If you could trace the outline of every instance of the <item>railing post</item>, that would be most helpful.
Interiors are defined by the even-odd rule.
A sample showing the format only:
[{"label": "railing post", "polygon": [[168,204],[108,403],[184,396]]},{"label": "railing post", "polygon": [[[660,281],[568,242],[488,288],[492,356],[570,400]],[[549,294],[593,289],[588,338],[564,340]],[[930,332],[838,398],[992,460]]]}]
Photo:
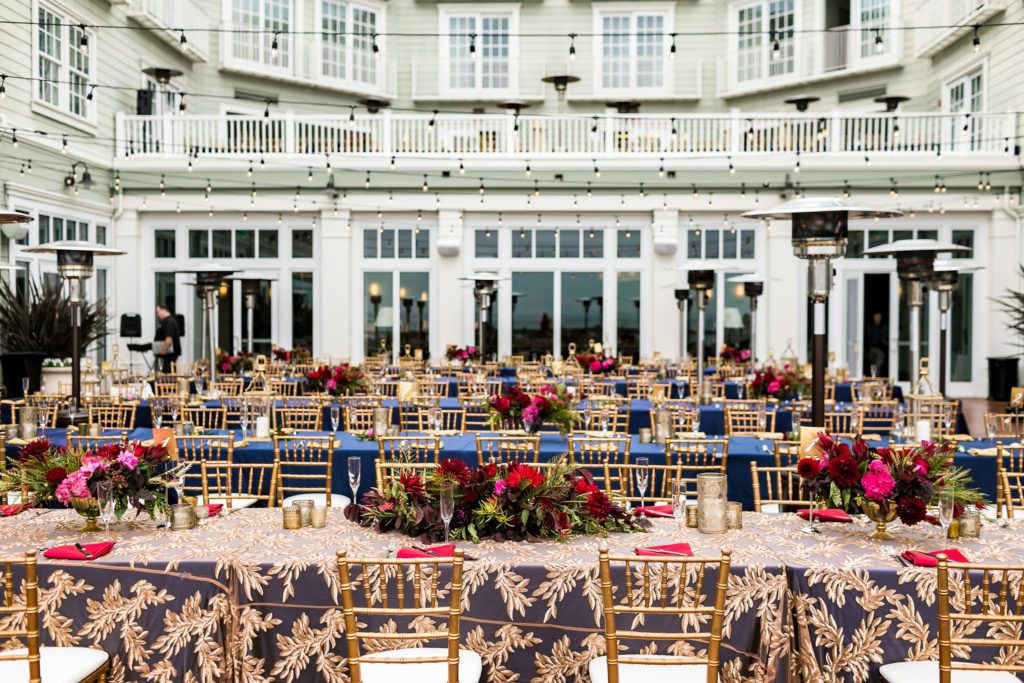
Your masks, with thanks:
[{"label": "railing post", "polygon": [[601,151],[610,156],[615,152],[615,137],[618,131],[619,119],[613,115],[606,115],[602,117],[606,125],[603,137],[603,150],[595,150],[596,154],[600,155]]},{"label": "railing post", "polygon": [[295,125],[296,127],[295,117],[293,112],[289,111],[285,113],[284,122],[285,128],[284,132],[285,136],[284,144],[282,152],[286,154],[295,154],[296,136]]},{"label": "railing post", "polygon": [[394,143],[393,126],[392,111],[389,109],[384,109],[380,114],[380,123],[381,129],[380,133],[381,139],[381,151],[385,153],[393,156],[398,153],[397,147]]},{"label": "railing post", "polygon": [[740,141],[741,129],[742,131],[741,113],[739,109],[734,107],[730,112],[729,122],[730,130],[725,138],[727,141],[727,149],[723,151],[733,154],[738,154],[742,148]]},{"label": "railing post", "polygon": [[[171,112],[164,112],[162,119],[161,141],[162,145],[161,153],[166,154],[175,154],[175,138],[173,129],[174,125],[174,118]],[[182,140],[181,149],[181,154],[185,152],[184,144],[184,140]]]},{"label": "railing post", "polygon": [[837,109],[832,114],[827,137],[828,146],[826,151],[832,153],[851,151],[843,143],[844,138],[843,125],[843,116],[841,111]]}]

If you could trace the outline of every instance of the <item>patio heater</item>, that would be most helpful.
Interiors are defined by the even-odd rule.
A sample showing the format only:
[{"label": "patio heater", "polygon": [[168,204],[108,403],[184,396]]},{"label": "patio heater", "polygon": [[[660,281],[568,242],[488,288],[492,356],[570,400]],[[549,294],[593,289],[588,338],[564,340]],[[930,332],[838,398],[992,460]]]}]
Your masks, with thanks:
[{"label": "patio heater", "polygon": [[757,303],[758,297],[762,295],[764,291],[764,277],[759,274],[752,273],[730,277],[728,281],[734,283],[743,284],[744,294],[749,300],[751,327],[750,339],[751,367],[752,372],[757,367],[756,354],[756,319]]},{"label": "patio heater", "polygon": [[[94,256],[113,256],[125,254],[123,250],[115,249],[102,244],[73,240],[61,240],[26,249],[29,253],[52,253],[57,255],[57,269],[59,276],[68,281],[71,309],[72,341],[72,397],[80,404],[81,383],[80,372],[81,359],[80,338],[82,296],[82,281],[91,277],[94,270]],[[88,418],[79,412],[78,416],[82,421]],[[68,424],[73,423],[69,415]]]},{"label": "patio heater", "polygon": [[208,262],[180,272],[195,274],[196,279],[195,283],[197,295],[201,300],[204,317],[204,327],[208,330],[208,334],[204,335],[204,353],[208,354],[210,387],[216,380],[216,357],[215,314],[216,302],[221,282],[229,278],[235,271],[229,267],[222,264]]},{"label": "patio heater", "polygon": [[459,279],[474,282],[474,296],[476,300],[479,320],[478,334],[480,354],[481,360],[486,360],[485,339],[485,325],[487,321],[487,315],[497,288],[497,283],[504,278],[493,272],[481,272]]},{"label": "patio heater", "polygon": [[688,331],[688,309],[690,294],[690,290],[686,287],[674,289],[675,297],[677,301],[677,305],[680,311],[681,325],[681,353],[684,364],[688,359],[687,345],[686,343]]},{"label": "patio heater", "polygon": [[910,313],[910,364],[912,384],[919,367],[920,345],[920,312],[924,303],[925,289],[933,275],[933,267],[937,252],[967,252],[969,248],[951,243],[928,239],[906,239],[870,248],[864,251],[865,255],[878,256],[894,256],[897,260],[897,275],[908,287],[908,305]]},{"label": "patio heater", "polygon": [[949,314],[952,304],[952,295],[959,286],[959,273],[979,271],[981,266],[960,265],[950,260],[936,260],[933,265],[933,276],[929,284],[933,290],[938,293],[938,305],[940,313],[939,388],[940,394],[945,396],[946,392],[947,364],[947,341],[949,322]]},{"label": "patio heater", "polygon": [[773,209],[755,210],[742,215],[747,218],[792,219],[792,244],[796,257],[809,260],[808,277],[808,296],[813,303],[812,406],[812,426],[824,427],[824,392],[826,365],[826,305],[832,285],[833,273],[831,260],[845,255],[849,219],[893,217],[901,215],[899,211],[877,210],[853,204],[839,198],[802,198],[789,201]]},{"label": "patio heater", "polygon": [[247,353],[253,353],[253,337],[254,311],[256,303],[256,298],[259,293],[262,281],[276,282],[276,278],[249,271],[241,271],[226,279],[241,282],[243,303],[246,311],[247,325]]},{"label": "patio heater", "polygon": [[713,270],[692,270],[688,272],[688,288],[696,292],[696,302],[698,309],[697,355],[698,367],[698,383],[702,386],[704,382],[705,353],[704,348],[705,322],[705,313],[714,283],[715,274]]}]

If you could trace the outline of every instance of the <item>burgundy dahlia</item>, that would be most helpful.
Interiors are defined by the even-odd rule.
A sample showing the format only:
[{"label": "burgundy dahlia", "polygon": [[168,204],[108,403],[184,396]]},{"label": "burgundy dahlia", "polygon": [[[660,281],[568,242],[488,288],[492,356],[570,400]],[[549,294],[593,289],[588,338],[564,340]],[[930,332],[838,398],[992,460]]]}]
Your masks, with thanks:
[{"label": "burgundy dahlia", "polygon": [[847,487],[855,485],[860,480],[860,470],[856,463],[848,456],[833,457],[829,462],[829,475],[838,487]]},{"label": "burgundy dahlia", "polygon": [[612,506],[611,500],[601,491],[595,491],[589,495],[588,502],[588,510],[591,516],[596,520],[600,521],[605,519],[611,514]]},{"label": "burgundy dahlia", "polygon": [[805,478],[810,478],[819,474],[820,470],[820,466],[818,460],[812,457],[802,458],[798,463],[797,468],[799,476]]},{"label": "burgundy dahlia", "polygon": [[437,467],[437,473],[439,477],[450,479],[456,481],[462,486],[466,486],[470,481],[472,476],[472,472],[465,462],[456,458],[448,458],[440,462]]},{"label": "burgundy dahlia", "polygon": [[917,498],[904,498],[897,501],[897,514],[900,520],[904,525],[911,526],[915,525],[920,522],[925,518],[927,508],[924,502]]}]

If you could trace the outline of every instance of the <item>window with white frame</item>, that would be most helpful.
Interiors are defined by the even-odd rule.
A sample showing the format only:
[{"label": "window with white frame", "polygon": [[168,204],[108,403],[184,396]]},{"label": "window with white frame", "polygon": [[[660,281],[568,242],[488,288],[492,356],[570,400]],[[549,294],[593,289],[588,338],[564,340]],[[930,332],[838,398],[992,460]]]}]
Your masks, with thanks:
[{"label": "window with white frame", "polygon": [[601,89],[608,91],[619,91],[629,89],[660,90],[667,88],[667,44],[672,15],[668,9],[642,10],[596,9],[599,29],[597,59],[598,79]]},{"label": "window with white frame", "polygon": [[442,46],[447,75],[444,82],[448,91],[472,90],[511,91],[512,87],[514,51],[513,36],[517,17],[513,9],[497,11],[465,11],[447,12],[442,15],[442,31],[446,38]]},{"label": "window with white frame", "polygon": [[860,0],[859,4],[860,44],[860,55],[862,59],[889,53],[895,41],[887,40],[883,31],[889,27],[892,9],[890,0]]},{"label": "window with white frame", "polygon": [[88,106],[91,87],[90,82],[93,68],[91,58],[94,36],[90,35],[71,18],[41,4],[38,6],[35,47],[37,87],[34,94],[36,100],[82,119],[91,119]]},{"label": "window with white frame", "polygon": [[151,76],[144,74],[144,89],[152,91],[152,103],[153,105],[152,114],[156,116],[161,116],[165,114],[177,112],[181,90],[177,88],[169,83],[163,83],[159,82]]},{"label": "window with white frame", "polygon": [[760,0],[756,2],[740,5],[735,8],[736,34],[736,80],[740,83],[752,81],[767,77],[774,77],[792,74],[795,69],[795,45],[794,36],[796,12],[796,0]]},{"label": "window with white frame", "polygon": [[964,150],[982,145],[984,132],[982,119],[970,115],[984,110],[984,69],[982,64],[946,83],[945,92],[948,112],[964,114],[962,118],[958,117],[949,123],[950,128],[949,135],[951,150]]},{"label": "window with white frame", "polygon": [[[378,53],[374,52],[375,35],[382,31],[382,16],[380,10],[371,6],[333,0],[322,0],[320,4],[321,52],[321,73],[324,77],[361,83],[374,84],[378,81]],[[381,44],[377,38],[377,47],[381,49]]]},{"label": "window with white frame", "polygon": [[230,5],[230,24],[227,28],[233,30],[231,37],[231,58],[260,67],[268,66],[291,71],[294,62],[292,37],[289,32],[293,30],[294,12],[292,0],[226,0]]}]

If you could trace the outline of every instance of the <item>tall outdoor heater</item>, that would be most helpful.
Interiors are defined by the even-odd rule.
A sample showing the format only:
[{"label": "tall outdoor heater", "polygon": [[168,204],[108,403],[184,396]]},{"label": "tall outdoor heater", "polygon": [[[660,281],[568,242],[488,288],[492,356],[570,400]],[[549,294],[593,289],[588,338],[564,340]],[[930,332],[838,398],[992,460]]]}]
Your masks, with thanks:
[{"label": "tall outdoor heater", "polygon": [[474,282],[474,296],[476,300],[479,321],[478,336],[478,344],[481,359],[486,360],[485,341],[485,325],[494,294],[497,288],[497,284],[501,279],[498,274],[490,272],[480,272],[460,279]]},{"label": "tall outdoor heater", "polygon": [[690,294],[690,290],[686,287],[674,289],[674,292],[678,307],[680,311],[681,325],[681,351],[682,359],[684,363],[688,360],[687,342],[688,324],[688,309]]},{"label": "tall outdoor heater", "polygon": [[196,278],[195,284],[197,295],[201,300],[207,334],[208,344],[204,350],[208,357],[211,387],[216,380],[216,338],[214,333],[216,300],[221,282],[229,278],[235,271],[229,267],[221,264],[208,262],[180,272],[195,274]]},{"label": "tall outdoor heater", "polygon": [[751,358],[751,371],[756,367],[756,321],[757,301],[764,291],[764,277],[759,274],[753,273],[735,276],[728,279],[729,282],[743,284],[744,294],[749,300],[751,328],[750,348]]},{"label": "tall outdoor heater", "polygon": [[772,209],[756,210],[742,215],[749,218],[792,219],[792,244],[796,257],[809,260],[808,277],[808,296],[813,303],[812,406],[812,426],[824,427],[824,392],[826,365],[826,304],[831,289],[833,276],[831,260],[845,255],[849,219],[893,217],[901,215],[899,211],[877,210],[849,203],[840,198],[803,198],[792,200]]},{"label": "tall outdoor heater", "polygon": [[967,252],[969,248],[951,243],[928,239],[905,239],[867,249],[864,254],[875,256],[895,256],[897,260],[897,272],[899,279],[908,285],[908,304],[910,315],[910,361],[911,383],[915,382],[915,376],[918,371],[920,352],[920,311],[924,304],[925,289],[933,275],[933,265],[937,254],[941,252]]},{"label": "tall outdoor heater", "polygon": [[260,291],[261,283],[265,281],[270,282],[275,282],[276,278],[249,271],[242,271],[233,275],[228,279],[241,282],[243,303],[246,311],[247,321],[247,353],[253,353],[253,337],[254,311],[257,297]]},{"label": "tall outdoor heater", "polygon": [[715,274],[713,270],[692,270],[688,272],[688,288],[696,292],[696,302],[698,309],[698,328],[696,349],[698,365],[698,387],[702,386],[704,381],[705,352],[704,347],[705,323],[705,312],[714,282]]},{"label": "tall outdoor heater", "polygon": [[930,282],[930,286],[938,295],[938,306],[940,313],[939,390],[944,397],[946,393],[947,367],[947,339],[949,324],[949,312],[952,306],[952,295],[958,287],[960,273],[969,272],[980,270],[980,266],[961,265],[951,260],[936,260],[933,265],[933,276]]},{"label": "tall outdoor heater", "polygon": [[80,403],[80,374],[81,354],[79,342],[80,336],[82,296],[82,281],[91,277],[94,270],[94,256],[113,256],[125,254],[123,250],[111,248],[101,244],[74,240],[61,240],[26,249],[26,251],[36,253],[54,253],[57,257],[57,272],[63,278],[69,282],[69,298],[71,306],[72,342],[72,396],[76,402]]}]

